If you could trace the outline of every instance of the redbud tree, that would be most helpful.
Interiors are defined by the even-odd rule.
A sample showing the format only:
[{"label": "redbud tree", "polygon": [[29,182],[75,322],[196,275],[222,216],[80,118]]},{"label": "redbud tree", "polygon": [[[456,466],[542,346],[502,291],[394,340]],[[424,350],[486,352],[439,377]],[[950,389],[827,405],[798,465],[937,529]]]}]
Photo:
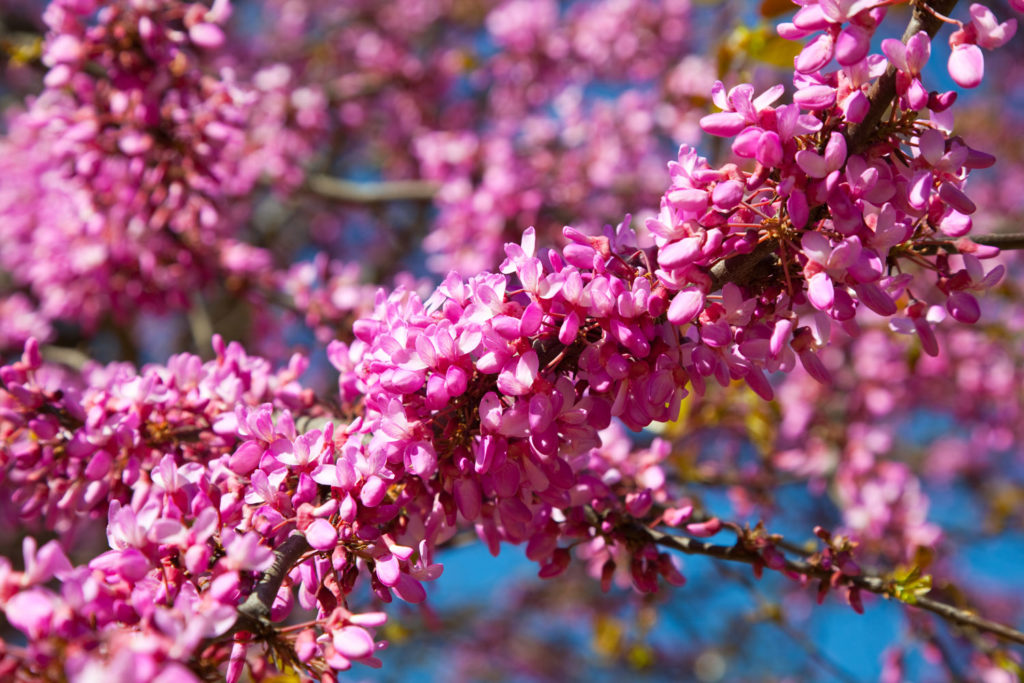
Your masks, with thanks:
[{"label": "redbud tree", "polygon": [[[0,607],[0,679],[77,681],[335,680],[341,672],[388,665],[389,602],[424,606],[453,546],[476,541],[492,553],[524,553],[545,580],[564,574],[623,600],[701,610],[702,596],[684,587],[692,565],[705,560],[723,569],[708,591],[767,578],[783,621],[787,604],[846,604],[852,621],[886,600],[901,605],[908,637],[883,653],[885,681],[904,678],[904,652],[918,648],[935,675],[1002,682],[1020,674],[1020,598],[1009,585],[973,582],[957,560],[979,540],[1017,533],[1024,518],[1024,294],[1014,217],[1024,214],[1017,18],[1024,2],[959,5],[953,0],[811,0],[699,6],[686,0],[480,0],[191,2],[186,0],[2,0],[4,133],[0,144]],[[507,651],[492,666],[518,666]]]}]

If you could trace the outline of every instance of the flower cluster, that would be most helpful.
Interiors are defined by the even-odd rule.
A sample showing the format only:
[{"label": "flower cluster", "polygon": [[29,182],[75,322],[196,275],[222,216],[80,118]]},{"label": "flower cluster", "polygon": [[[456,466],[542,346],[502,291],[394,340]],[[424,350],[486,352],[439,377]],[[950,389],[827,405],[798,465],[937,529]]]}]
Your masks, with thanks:
[{"label": "flower cluster", "polygon": [[[224,652],[211,654],[213,662],[227,662],[229,679],[238,680],[248,645],[268,620],[282,620],[293,608],[292,586],[298,587],[298,606],[319,609],[318,630],[306,629],[277,644],[312,669],[348,669],[352,660],[374,663],[372,628],[383,623],[383,614],[348,612],[344,598],[364,565],[374,569],[376,592],[419,602],[426,596],[418,580],[435,578],[440,571],[423,548],[417,555],[377,528],[394,519],[403,501],[390,502],[378,470],[386,464],[360,446],[361,436],[334,440],[332,424],[299,435],[292,417],[310,409],[313,397],[294,382],[305,366],[301,358],[277,373],[263,360],[249,357],[236,345],[216,344],[217,358],[206,364],[186,354],[136,373],[126,366],[86,368],[77,391],[42,362],[34,339],[19,362],[3,367],[3,414],[5,518],[31,526],[39,519],[60,538],[38,549],[30,536],[25,542],[25,569],[17,572],[6,559],[0,566],[0,601],[12,624],[31,639],[25,651],[5,654],[5,671],[61,671],[74,680],[126,672],[127,680],[149,680],[156,674],[199,680],[185,668],[198,651],[225,642]],[[275,560],[274,549],[290,544],[308,552],[308,560],[286,568],[293,576],[262,613],[238,608]],[[81,567],[72,567],[61,548],[73,544],[83,525],[95,517],[105,518],[110,550]],[[54,577],[63,585],[57,593],[44,585]],[[324,501],[317,484],[332,488]],[[66,390],[50,388],[59,380]]]},{"label": "flower cluster", "polygon": [[0,193],[3,239],[0,261],[15,283],[31,292],[44,319],[68,319],[91,331],[105,318],[129,319],[140,306],[164,310],[189,307],[191,293],[219,273],[232,271],[235,262],[219,260],[218,253],[234,251],[249,196],[262,176],[272,177],[285,189],[300,183],[299,164],[312,153],[308,139],[321,129],[325,101],[314,89],[295,88],[285,67],[255,73],[252,84],[242,81],[236,70],[216,59],[225,37],[222,26],[232,14],[228,0],[219,0],[211,8],[199,3],[52,2],[43,16],[48,28],[41,61],[47,66],[44,91],[9,119],[7,135],[0,144],[0,169],[8,179]]},{"label": "flower cluster", "polygon": [[[500,259],[502,244],[533,225],[544,239],[558,240],[560,227],[568,220],[583,232],[596,235],[604,224],[617,219],[631,209],[652,206],[658,197],[650,189],[659,187],[664,150],[659,135],[673,134],[692,113],[684,102],[673,102],[673,86],[664,75],[689,46],[690,3],[619,0],[573,4],[563,15],[550,0],[511,0],[492,9],[485,22],[492,40],[505,49],[471,76],[473,83],[488,84],[488,111],[494,122],[487,131],[458,130],[428,133],[417,138],[416,147],[424,176],[443,182],[438,198],[440,214],[424,246],[432,253],[431,268],[442,274],[453,268],[466,275],[492,268]],[[654,88],[631,87],[609,101],[584,102],[582,84],[595,80],[609,83],[609,92],[621,90],[619,83],[649,83]]]},{"label": "flower cluster", "polygon": [[[820,29],[828,29],[806,45],[796,62],[794,103],[773,107],[784,90],[780,84],[755,97],[754,87],[744,84],[728,90],[719,82],[711,94],[721,111],[702,118],[701,125],[710,134],[732,138],[732,153],[754,165],[729,164],[716,169],[684,145],[657,218],[646,222],[658,245],[658,277],[670,291],[681,291],[668,315],[673,323],[702,322],[700,356],[697,376],[716,376],[721,383],[743,376],[757,392],[769,393],[762,380],[742,365],[748,360],[773,370],[792,366],[791,348],[809,373],[826,382],[827,373],[812,351],[829,341],[832,323],[856,335],[856,314],[862,307],[893,320],[895,327],[918,332],[928,353],[936,354],[931,327],[935,303],[942,303],[954,318],[971,324],[980,316],[973,292],[993,286],[1004,273],[1000,265],[986,273],[979,259],[997,253],[962,239],[971,229],[975,205],[962,189],[968,174],[995,161],[951,134],[946,116],[955,93],[927,93],[921,84],[920,71],[928,57],[929,34],[917,31],[907,42],[885,41],[882,46],[893,69],[899,106],[892,109],[890,123],[864,134],[858,127],[869,113],[868,87],[883,76],[887,60],[866,50],[881,10],[866,2],[837,7],[807,3],[781,31],[786,37],[801,37]],[[771,248],[773,276],[724,293],[723,306],[702,309],[704,297],[720,285],[711,268],[731,256]],[[938,245],[955,242],[959,257],[931,256]],[[914,277],[910,263],[928,268]],[[1008,23],[999,34],[1008,37],[1014,25]],[[835,58],[840,68],[825,71]]]},{"label": "flower cluster", "polygon": [[297,356],[289,367],[275,372],[267,361],[247,355],[238,344],[224,345],[215,339],[216,359],[205,364],[196,356],[182,354],[171,358],[166,366],[150,366],[139,372],[128,364],[88,365],[79,376],[42,362],[36,340],[30,340],[20,361],[2,368],[0,397],[3,419],[0,435],[5,446],[0,454],[0,487],[4,517],[12,522],[52,531],[69,541],[92,518],[105,516],[111,500],[126,503],[147,486],[152,474],[168,457],[201,469],[209,458],[227,451],[234,445],[233,433],[222,428],[237,407],[259,405],[269,401],[297,416],[312,406],[312,394],[296,382],[307,361]]}]

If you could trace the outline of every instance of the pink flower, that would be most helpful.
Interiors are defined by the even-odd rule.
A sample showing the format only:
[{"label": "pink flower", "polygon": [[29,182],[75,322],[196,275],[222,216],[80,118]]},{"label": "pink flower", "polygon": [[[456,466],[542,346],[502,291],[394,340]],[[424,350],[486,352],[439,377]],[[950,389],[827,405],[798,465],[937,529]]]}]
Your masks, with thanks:
[{"label": "pink flower", "polygon": [[995,49],[1005,44],[1015,34],[1017,26],[1016,18],[999,24],[990,9],[982,5],[975,3],[970,6],[971,22],[962,29],[952,33],[949,39],[951,50],[948,65],[949,74],[957,84],[966,88],[974,88],[980,84],[984,75],[984,58],[980,48]]},{"label": "pink flower", "polygon": [[712,99],[715,105],[725,111],[704,116],[700,121],[701,128],[713,135],[728,137],[734,135],[750,125],[759,125],[761,113],[769,108],[785,91],[782,85],[773,86],[756,98],[753,97],[754,90],[752,85],[742,84],[732,88],[726,95],[725,86],[717,80],[712,90]]},{"label": "pink flower", "polygon": [[358,626],[348,625],[333,632],[332,643],[338,652],[349,659],[360,659],[372,655],[375,650],[375,646],[372,636],[364,629]]},{"label": "pink flower", "polygon": [[923,30],[908,39],[906,45],[897,39],[887,39],[882,42],[882,49],[891,64],[898,69],[902,80],[898,80],[897,87],[898,92],[905,97],[911,109],[920,109],[927,105],[928,94],[921,82],[920,78],[921,72],[930,57],[930,38]]},{"label": "pink flower", "polygon": [[45,583],[55,576],[59,578],[72,569],[71,564],[57,540],[51,540],[37,550],[36,540],[30,536],[26,536],[22,541],[25,569],[22,580],[23,585],[28,586]]},{"label": "pink flower", "polygon": [[538,375],[539,367],[539,360],[536,352],[531,350],[518,357],[510,359],[497,377],[497,386],[502,393],[511,396],[518,396],[528,394]]},{"label": "pink flower", "polygon": [[693,321],[701,311],[704,305],[704,295],[701,290],[694,288],[688,288],[677,293],[673,298],[667,313],[668,318],[673,324],[682,325]]},{"label": "pink flower", "polygon": [[261,536],[254,532],[247,532],[240,534],[230,529],[223,529],[221,533],[221,542],[226,552],[226,556],[220,560],[227,569],[239,571],[264,571],[272,565],[274,560],[274,554],[271,549],[260,543]]},{"label": "pink flower", "polygon": [[336,544],[338,539],[338,531],[331,523],[324,519],[315,519],[305,531],[307,540],[313,549],[324,551],[332,550]]},{"label": "pink flower", "polygon": [[24,633],[31,639],[38,639],[46,637],[49,633],[56,606],[55,596],[47,590],[39,588],[34,588],[17,593],[8,600],[4,608],[5,616],[10,623]]},{"label": "pink flower", "polygon": [[795,158],[800,168],[812,178],[825,178],[831,173],[841,168],[847,157],[847,150],[846,141],[842,133],[832,132],[823,154],[819,154],[811,150],[804,150],[797,152]]},{"label": "pink flower", "polygon": [[948,70],[951,77],[960,87],[971,88],[977,87],[983,79],[984,73],[984,57],[979,47],[974,44],[964,43],[952,47],[948,62]]},{"label": "pink flower", "polygon": [[[970,28],[974,32],[976,45],[988,49],[995,49],[1002,46],[1015,35],[1017,27],[1017,19],[1010,19],[1002,23],[998,22],[993,12],[986,6],[976,3],[972,3],[969,9],[971,17]],[[955,39],[951,36],[951,45]]]},{"label": "pink flower", "polygon": [[193,43],[205,49],[215,49],[220,47],[225,41],[225,37],[222,30],[214,24],[202,22],[194,25],[188,30],[189,36]]}]

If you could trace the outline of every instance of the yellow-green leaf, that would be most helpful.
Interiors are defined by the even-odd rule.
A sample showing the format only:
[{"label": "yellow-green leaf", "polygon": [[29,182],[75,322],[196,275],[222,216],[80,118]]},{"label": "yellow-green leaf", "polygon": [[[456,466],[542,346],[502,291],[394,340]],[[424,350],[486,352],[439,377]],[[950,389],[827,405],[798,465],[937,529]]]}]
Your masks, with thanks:
[{"label": "yellow-green leaf", "polygon": [[595,619],[592,647],[596,653],[605,658],[612,659],[616,657],[621,650],[624,633],[624,628],[621,622],[614,618],[601,615]]},{"label": "yellow-green leaf", "polygon": [[763,0],[760,4],[759,11],[760,15],[766,19],[770,19],[792,11],[796,8],[795,3],[790,0]]},{"label": "yellow-green leaf", "polygon": [[651,667],[654,662],[654,656],[651,648],[642,644],[636,644],[628,651],[628,660],[631,666],[635,669],[645,669]]},{"label": "yellow-green leaf", "polygon": [[893,596],[906,604],[916,604],[918,599],[929,593],[932,587],[932,576],[923,573],[918,566],[911,567],[900,567],[893,574]]},{"label": "yellow-green leaf", "polygon": [[751,59],[783,68],[792,68],[796,57],[799,53],[802,47],[799,42],[784,39],[777,35],[773,28],[763,25],[747,32],[746,53]]}]

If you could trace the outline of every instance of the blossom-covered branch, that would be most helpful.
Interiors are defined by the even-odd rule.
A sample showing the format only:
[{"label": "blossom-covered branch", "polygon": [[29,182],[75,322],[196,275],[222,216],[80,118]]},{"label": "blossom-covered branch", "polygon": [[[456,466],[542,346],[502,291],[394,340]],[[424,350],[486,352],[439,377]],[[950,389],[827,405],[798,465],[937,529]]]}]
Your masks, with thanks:
[{"label": "blossom-covered branch", "polygon": [[[929,598],[920,577],[889,578],[862,574],[852,541],[822,532],[827,548],[803,560],[761,527],[746,533],[700,511],[665,439],[635,450],[620,433],[679,420],[685,401],[741,383],[766,402],[794,386],[793,376],[830,386],[845,368],[829,359],[877,321],[912,337],[925,356],[939,358],[945,317],[968,326],[981,320],[980,296],[1007,272],[997,247],[969,239],[978,207],[969,195],[968,177],[996,161],[954,134],[949,114],[957,93],[928,91],[926,65],[939,24],[953,23],[950,75],[961,88],[977,86],[984,70],[980,49],[1000,47],[1017,27],[972,4],[968,24],[939,16],[946,5],[918,6],[905,40],[882,40],[882,55],[869,53],[889,2],[807,2],[779,31],[785,38],[808,39],[795,61],[793,102],[779,104],[786,87],[709,86],[717,111],[700,119],[702,130],[728,141],[734,160],[717,165],[682,144],[657,211],[635,230],[630,217],[600,232],[564,227],[559,248],[544,248],[545,233],[531,227],[505,246],[501,266],[451,271],[431,294],[402,285],[361,302],[365,289],[332,285],[347,273],[327,256],[275,272],[267,252],[236,239],[245,202],[265,168],[287,193],[302,187],[356,204],[436,196],[444,220],[471,226],[511,196],[507,217],[480,224],[499,236],[518,211],[545,203],[501,171],[484,172],[480,193],[472,188],[477,152],[517,165],[514,140],[534,151],[573,147],[571,138],[552,140],[544,123],[501,134],[491,146],[449,129],[417,138],[427,181],[362,189],[301,172],[327,105],[319,88],[291,88],[291,67],[271,66],[241,81],[209,59],[224,44],[229,5],[58,2],[48,10],[46,93],[16,118],[7,161],[21,184],[0,198],[0,214],[15,215],[14,236],[60,244],[61,234],[124,255],[127,276],[108,258],[82,258],[65,274],[23,252],[4,253],[5,265],[52,313],[96,325],[108,307],[127,316],[156,293],[185,308],[197,288],[223,274],[234,291],[281,287],[314,328],[332,313],[365,313],[326,347],[338,376],[337,393],[324,400],[302,381],[310,362],[298,353],[281,367],[213,334],[213,359],[184,354],[147,366],[85,364],[78,370],[49,366],[31,334],[20,357],[0,369],[0,505],[13,526],[57,537],[43,546],[26,536],[22,567],[0,558],[0,608],[29,643],[0,653],[0,671],[16,676],[86,679],[134,671],[184,681],[290,669],[326,681],[356,663],[379,666],[381,611],[360,611],[352,594],[361,589],[375,602],[422,602],[442,569],[436,551],[470,527],[493,554],[517,544],[548,578],[581,561],[605,589],[617,582],[646,594],[686,580],[666,548],[777,569],[843,592],[857,609],[862,590],[900,598],[951,620],[1020,642],[1019,632]],[[826,468],[799,453],[790,457],[789,469],[832,478],[853,526],[901,515],[901,551],[933,545],[938,534],[922,519],[922,495],[905,468],[875,466],[886,442],[874,434],[846,467]],[[510,2],[489,15],[490,30],[510,56],[491,65],[497,72],[547,75],[568,45],[546,41],[549,27],[591,16]],[[368,65],[432,92],[422,64],[377,36],[337,42]],[[505,83],[502,102],[523,117],[556,88],[540,77]],[[65,553],[95,520],[105,524],[109,550],[78,567]],[[675,5],[635,1],[664,44],[685,23]],[[368,116],[357,96],[338,103],[347,126]],[[295,119],[295,153],[265,130]],[[734,547],[699,542],[725,526],[740,535]],[[570,92],[555,107],[572,119],[582,111]],[[618,62],[585,61],[586,69],[620,75]],[[487,251],[456,231],[437,239]],[[401,101],[399,117],[419,121],[417,104]],[[658,47],[642,63],[662,69],[667,57]],[[884,503],[865,504],[860,493],[881,490]],[[812,424],[815,414],[805,406],[790,419]],[[212,323],[199,319],[195,337],[208,337]],[[261,100],[277,103],[267,125]],[[646,158],[644,144],[622,158]],[[333,91],[356,86],[339,77]],[[641,111],[632,125],[651,127]],[[584,192],[566,206],[587,205]]]}]

